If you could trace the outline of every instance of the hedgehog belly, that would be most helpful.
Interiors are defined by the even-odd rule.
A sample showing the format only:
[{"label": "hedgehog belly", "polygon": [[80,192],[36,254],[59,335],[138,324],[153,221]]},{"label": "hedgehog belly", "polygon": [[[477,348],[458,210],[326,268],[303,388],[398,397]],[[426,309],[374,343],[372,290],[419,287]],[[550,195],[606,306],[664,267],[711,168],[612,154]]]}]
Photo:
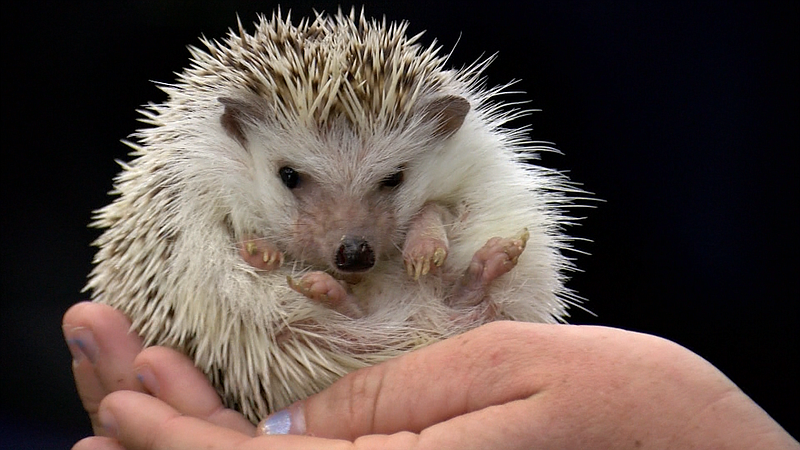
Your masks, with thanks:
[{"label": "hedgehog belly", "polygon": [[[216,388],[227,406],[238,410],[255,423],[270,413],[322,390],[349,372],[379,363],[482,324],[480,315],[462,311],[458,320],[453,320],[454,314],[442,302],[442,284],[437,281],[412,284],[399,266],[396,274],[374,273],[367,283],[373,286],[358,293],[362,295],[380,296],[381,302],[365,317],[354,319],[315,303],[288,288],[274,288],[280,278],[285,279],[285,274],[262,275],[253,286],[254,292],[263,295],[266,289],[279,292],[281,300],[267,307],[235,311],[229,310],[207,315],[204,322],[196,326],[198,334],[188,334],[189,339],[179,343],[154,340],[147,343],[171,345],[190,355]],[[222,320],[212,324],[207,320],[214,315]],[[225,333],[208,331],[225,329]]]}]

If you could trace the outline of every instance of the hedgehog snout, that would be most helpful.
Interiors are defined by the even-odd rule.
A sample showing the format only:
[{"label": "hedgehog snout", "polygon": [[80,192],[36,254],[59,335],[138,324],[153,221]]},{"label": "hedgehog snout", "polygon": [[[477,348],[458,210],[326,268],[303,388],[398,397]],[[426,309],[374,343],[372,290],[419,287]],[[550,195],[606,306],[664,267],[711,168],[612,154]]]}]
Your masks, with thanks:
[{"label": "hedgehog snout", "polygon": [[362,272],[368,270],[374,266],[375,262],[375,253],[368,241],[362,236],[356,236],[346,235],[342,237],[340,244],[335,251],[334,261],[336,268],[344,272]]}]

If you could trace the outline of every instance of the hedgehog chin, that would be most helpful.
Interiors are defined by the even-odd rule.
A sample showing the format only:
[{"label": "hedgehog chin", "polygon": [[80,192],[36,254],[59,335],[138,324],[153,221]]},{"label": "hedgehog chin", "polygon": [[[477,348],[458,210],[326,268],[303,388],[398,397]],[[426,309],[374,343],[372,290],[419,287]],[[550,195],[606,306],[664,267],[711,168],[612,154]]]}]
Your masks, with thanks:
[{"label": "hedgehog chin", "polygon": [[351,285],[355,285],[361,282],[365,277],[372,269],[369,269],[364,271],[356,272],[343,272],[339,270],[332,269],[328,271],[335,279],[343,281]]}]

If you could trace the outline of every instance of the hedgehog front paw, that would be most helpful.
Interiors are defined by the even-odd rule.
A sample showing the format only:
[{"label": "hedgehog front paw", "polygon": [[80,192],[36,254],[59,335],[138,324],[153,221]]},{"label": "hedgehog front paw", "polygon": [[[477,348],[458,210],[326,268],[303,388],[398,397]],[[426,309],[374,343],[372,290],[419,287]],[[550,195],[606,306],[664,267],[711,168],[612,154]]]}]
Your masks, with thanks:
[{"label": "hedgehog front paw", "polygon": [[272,271],[280,268],[283,263],[284,259],[283,253],[264,239],[251,238],[241,241],[238,245],[239,253],[243,260],[256,269]]},{"label": "hedgehog front paw", "polygon": [[326,272],[318,271],[306,273],[297,282],[291,277],[287,275],[287,282],[290,287],[297,292],[316,302],[320,303],[350,317],[362,317],[363,313],[358,305],[356,297],[349,292],[344,282],[336,279]]},{"label": "hedgehog front paw", "polygon": [[447,209],[440,205],[432,202],[424,205],[416,216],[411,221],[402,254],[408,276],[416,280],[443,265],[448,254],[448,240],[444,224],[445,217],[449,217]]},{"label": "hedgehog front paw", "polygon": [[507,238],[493,237],[480,249],[475,253],[468,268],[457,284],[450,301],[451,305],[466,306],[473,306],[482,301],[490,284],[499,277],[508,272],[516,266],[530,236],[526,228],[517,238]]},{"label": "hedgehog front paw", "polygon": [[404,265],[409,276],[416,280],[443,265],[447,257],[447,244],[440,239],[425,237],[420,237],[407,245],[403,252]]}]

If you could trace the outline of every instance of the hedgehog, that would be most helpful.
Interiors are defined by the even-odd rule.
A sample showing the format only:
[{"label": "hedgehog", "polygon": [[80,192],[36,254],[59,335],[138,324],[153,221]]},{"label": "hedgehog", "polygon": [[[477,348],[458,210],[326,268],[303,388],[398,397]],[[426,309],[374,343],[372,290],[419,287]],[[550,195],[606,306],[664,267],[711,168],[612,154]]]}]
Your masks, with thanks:
[{"label": "hedgehog", "polygon": [[86,287],[94,300],[124,312],[147,345],[170,346],[188,355],[213,384],[226,405],[243,413],[252,422],[321,390],[351,371],[372,365],[498,319],[553,323],[566,321],[568,307],[582,300],[564,284],[574,262],[565,254],[572,242],[563,229],[574,221],[566,212],[581,191],[561,172],[531,163],[551,146],[527,139],[527,129],[510,128],[507,123],[526,113],[496,100],[511,84],[488,89],[483,73],[491,58],[450,70],[438,44],[420,45],[420,35],[407,37],[408,22],[388,23],[341,11],[334,15],[319,13],[294,25],[290,15],[259,16],[251,36],[240,23],[221,41],[202,38],[205,49],[190,47],[191,63],[172,84],[158,84],[169,98],[140,110],[147,127],[133,134],[131,158],[114,180],[113,202],[95,212],[92,226],[104,230],[94,244],[98,248]]}]

